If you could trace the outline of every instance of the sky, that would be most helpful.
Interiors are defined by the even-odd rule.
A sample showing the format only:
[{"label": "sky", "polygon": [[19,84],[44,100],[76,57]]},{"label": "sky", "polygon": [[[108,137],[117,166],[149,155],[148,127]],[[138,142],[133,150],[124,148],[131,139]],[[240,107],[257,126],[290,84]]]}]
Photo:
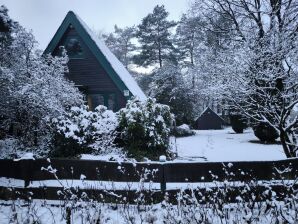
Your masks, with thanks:
[{"label": "sky", "polygon": [[62,21],[69,10],[73,11],[80,16],[91,29],[102,32],[112,32],[115,24],[120,27],[131,26],[140,23],[142,19],[149,13],[153,11],[154,6],[159,5],[165,5],[166,9],[170,14],[169,19],[174,20],[178,20],[182,13],[186,11],[191,1],[192,0],[0,0],[0,5],[5,5],[9,10],[9,14],[14,20],[19,22],[24,28],[31,29],[36,39],[39,43],[39,48],[43,50],[51,40]]}]

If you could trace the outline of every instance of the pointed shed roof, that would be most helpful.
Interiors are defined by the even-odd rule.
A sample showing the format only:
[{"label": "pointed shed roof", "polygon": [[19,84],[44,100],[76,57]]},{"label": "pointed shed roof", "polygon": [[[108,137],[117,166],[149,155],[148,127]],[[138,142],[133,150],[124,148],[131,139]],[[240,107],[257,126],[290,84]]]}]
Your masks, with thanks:
[{"label": "pointed shed roof", "polygon": [[65,32],[66,32],[69,26],[72,25],[81,37],[90,50],[94,55],[98,61],[103,67],[116,85],[122,92],[128,89],[133,96],[137,96],[140,100],[144,100],[147,98],[144,93],[138,85],[134,79],[124,66],[108,48],[103,41],[98,38],[85,23],[82,19],[73,12],[69,11],[52,39],[47,47],[44,52],[45,54],[52,53],[58,45]]},{"label": "pointed shed roof", "polygon": [[202,113],[198,116],[196,120],[198,120],[200,118],[205,114],[210,113],[214,115],[216,117],[223,122],[226,122],[216,113],[208,106],[209,107],[206,107]]}]

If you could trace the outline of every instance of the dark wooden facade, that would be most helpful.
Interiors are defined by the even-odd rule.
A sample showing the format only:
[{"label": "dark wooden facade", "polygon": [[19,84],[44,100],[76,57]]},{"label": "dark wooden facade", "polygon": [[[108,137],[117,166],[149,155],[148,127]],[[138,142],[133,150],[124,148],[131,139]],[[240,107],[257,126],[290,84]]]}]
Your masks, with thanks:
[{"label": "dark wooden facade", "polygon": [[[83,40],[74,28],[69,27],[61,40],[55,49],[52,55],[59,55],[60,50],[60,46],[64,46],[67,40],[71,39],[75,39],[79,41],[81,45],[83,55],[81,57],[77,57],[69,56],[69,62],[68,64],[69,72],[66,76],[77,85],[80,90],[86,95],[86,99],[90,108],[93,108],[98,105],[94,105],[94,98],[97,95],[102,95],[103,97],[104,105],[108,107],[108,109],[118,110],[126,105],[126,99],[114,83],[100,63],[99,64],[97,60]],[[112,109],[108,102],[110,96],[115,96],[115,107]]]},{"label": "dark wooden facade", "polygon": [[83,92],[86,97],[86,101],[91,109],[93,109],[98,105],[105,105],[109,109],[116,111],[121,108],[125,107],[127,100],[134,96],[144,99],[146,97],[135,81],[121,63],[96,36],[92,34],[90,30],[79,17],[72,12],[69,12],[49,44],[44,53],[47,54],[49,53],[55,56],[61,54],[61,45],[65,48],[69,57],[68,67],[69,71],[66,75],[68,79],[74,82],[77,87]]},{"label": "dark wooden facade", "polygon": [[203,113],[199,116],[195,122],[195,128],[199,130],[210,130],[215,129],[213,130],[222,129],[225,123],[223,119],[212,110],[208,107],[207,107]]}]

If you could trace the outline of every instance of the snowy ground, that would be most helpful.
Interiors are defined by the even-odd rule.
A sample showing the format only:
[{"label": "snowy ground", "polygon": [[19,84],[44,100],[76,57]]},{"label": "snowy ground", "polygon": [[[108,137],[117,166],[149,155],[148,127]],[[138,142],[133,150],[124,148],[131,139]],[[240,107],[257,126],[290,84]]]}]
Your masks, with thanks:
[{"label": "snowy ground", "polygon": [[173,223],[186,224],[199,223],[228,224],[232,223],[237,224],[253,223],[257,224],[272,223],[296,223],[297,213],[297,208],[289,206],[285,206],[283,202],[271,202],[269,201],[261,203],[259,202],[257,207],[244,202],[232,203],[224,203],[223,206],[216,206],[212,203],[207,205],[194,203],[189,205],[182,203],[178,206],[173,205],[163,202],[162,204],[134,206],[136,205],[104,204],[94,202],[82,201],[75,202],[34,200],[29,203],[21,200],[13,201],[4,201],[0,200],[0,223],[17,223],[62,224],[66,224],[66,204],[71,210],[70,223],[77,224],[91,224],[95,223],[116,224],[156,224]]},{"label": "snowy ground", "polygon": [[263,144],[259,143],[257,138],[254,135],[251,129],[246,130],[243,134],[235,134],[231,128],[227,128],[222,130],[202,130],[196,131],[196,136],[177,138],[177,142],[178,160],[212,161],[252,161],[273,160],[286,159],[280,144]]},{"label": "snowy ground", "polygon": [[[173,151],[178,152],[178,158],[172,162],[191,161],[210,162],[233,161],[262,161],[287,159],[279,143],[267,144],[260,143],[251,129],[245,130],[243,134],[236,134],[230,127],[222,130],[201,130],[197,131],[195,136],[177,138],[175,144],[173,141]],[[128,159],[122,154],[124,153],[115,151],[104,155],[96,155],[83,154],[81,159],[94,160],[115,160],[120,162]]]}]

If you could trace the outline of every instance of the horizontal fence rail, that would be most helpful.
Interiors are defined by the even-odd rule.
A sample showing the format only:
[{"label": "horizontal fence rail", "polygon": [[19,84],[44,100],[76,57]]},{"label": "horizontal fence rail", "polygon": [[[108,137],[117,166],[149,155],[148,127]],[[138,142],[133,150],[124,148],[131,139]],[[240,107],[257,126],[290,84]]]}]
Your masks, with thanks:
[{"label": "horizontal fence rail", "polygon": [[82,174],[85,176],[87,180],[113,181],[118,182],[138,182],[142,174],[147,171],[146,181],[160,182],[159,172],[160,164],[156,163],[142,163],[114,162],[90,160],[60,159],[51,159],[50,162],[46,159],[24,160],[16,161],[3,159],[5,160],[0,160],[0,177],[5,177],[10,178],[21,179],[27,181],[50,180],[57,179],[52,173],[47,170],[49,166],[53,169],[57,170],[56,174],[59,179],[80,180]]},{"label": "horizontal fence rail", "polygon": [[[14,192],[7,186],[0,187],[0,198],[6,199],[12,196],[26,197],[26,192],[33,192],[34,198],[43,199],[58,199],[57,192],[63,189],[62,187],[47,187],[33,188],[29,186],[31,181],[54,180],[58,178],[61,180],[80,180],[83,176],[85,180],[96,181],[129,182],[152,182],[160,184],[160,189],[144,195],[153,202],[160,201],[165,192],[173,196],[178,190],[166,190],[167,183],[202,183],[218,181],[219,182],[227,181],[231,182],[235,181],[243,182],[253,180],[257,181],[282,180],[296,180],[298,172],[298,159],[291,159],[275,161],[232,162],[194,162],[188,163],[167,162],[137,163],[88,160],[66,159],[53,159],[49,160],[45,159],[25,160],[13,161],[15,160],[2,159],[0,162],[0,177],[19,179],[25,182],[25,188],[14,188]],[[117,194],[124,196],[133,201],[133,195],[136,195],[136,190],[127,191],[123,190],[116,190],[112,193],[101,189],[83,189],[94,195],[105,195],[106,201],[113,201],[111,198],[117,199]],[[285,190],[283,185],[278,186],[273,187],[281,192]],[[261,185],[258,189],[264,189]]]},{"label": "horizontal fence rail", "polygon": [[288,160],[268,161],[259,161],[227,162],[217,162],[183,163],[166,163],[164,166],[165,182],[211,182],[215,180],[222,181],[226,180],[235,181],[243,181],[252,179],[259,180],[270,180],[279,178],[279,174],[286,169],[291,168],[291,170],[286,173],[284,172],[283,175],[288,175],[283,178],[292,179],[296,179],[298,168],[298,159],[286,159]]}]

